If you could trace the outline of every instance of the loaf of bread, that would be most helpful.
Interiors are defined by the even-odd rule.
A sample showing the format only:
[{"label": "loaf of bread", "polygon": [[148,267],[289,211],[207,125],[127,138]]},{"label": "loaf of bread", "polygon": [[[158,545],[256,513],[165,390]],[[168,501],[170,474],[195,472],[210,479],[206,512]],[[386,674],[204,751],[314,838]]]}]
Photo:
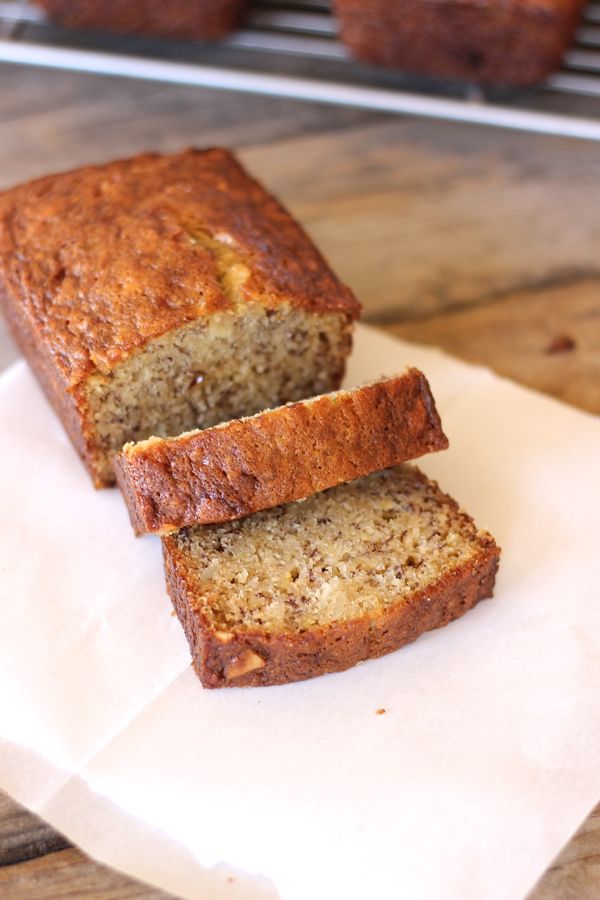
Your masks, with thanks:
[{"label": "loaf of bread", "polygon": [[315,495],[302,502],[276,507],[243,519],[218,525],[192,527],[162,538],[167,587],[190,645],[194,667],[205,687],[272,685],[295,681],[348,668],[362,660],[383,655],[417,638],[422,632],[445,625],[492,593],[500,551],[490,535],[477,529],[470,517],[415,468],[406,465],[379,472]]},{"label": "loaf of bread", "polygon": [[35,0],[46,12],[52,20],[67,28],[127,34],[153,35],[181,39],[219,39],[238,27],[248,6],[248,0]]},{"label": "loaf of bread", "polygon": [[223,522],[306,497],[316,492],[448,446],[426,377],[416,369],[408,369],[404,374],[349,391],[341,391],[306,400],[200,431],[189,432],[176,438],[154,438],[135,444],[127,444],[114,462],[117,476],[136,533],[153,532],[166,533],[189,525]]},{"label": "loaf of bread", "polygon": [[528,85],[536,83],[558,68],[572,38],[583,5],[582,0],[334,0],[334,7],[339,19],[342,39],[356,59],[417,73],[501,85]]},{"label": "loaf of bread", "polygon": [[360,307],[349,290],[340,283],[309,239],[278,202],[251,178],[227,150],[214,149],[163,156],[150,154],[36,180],[0,195],[0,301],[16,338],[98,487],[114,484],[113,457],[127,441],[178,434],[339,388],[351,342],[351,330]]}]

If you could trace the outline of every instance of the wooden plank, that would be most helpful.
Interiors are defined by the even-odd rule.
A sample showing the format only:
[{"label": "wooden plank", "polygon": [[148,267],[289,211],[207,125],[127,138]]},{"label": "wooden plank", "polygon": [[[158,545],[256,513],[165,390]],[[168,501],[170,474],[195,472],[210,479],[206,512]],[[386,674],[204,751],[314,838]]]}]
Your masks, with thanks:
[{"label": "wooden plank", "polygon": [[149,150],[169,152],[188,146],[208,147],[222,144],[238,147],[278,140],[384,120],[381,115],[347,108],[333,108],[311,103],[291,103],[283,99],[247,95],[123,79],[0,64],[0,120],[2,127],[0,146],[0,189],[51,172]]},{"label": "wooden plank", "polygon": [[529,896],[527,900],[597,900],[600,895],[600,803],[585,822]]},{"label": "wooden plank", "polygon": [[0,868],[0,897],[9,900],[55,900],[87,898],[95,900],[152,900],[168,900],[174,896],[142,883],[91,860],[77,849],[73,848],[52,853],[27,862]]},{"label": "wooden plank", "polygon": [[415,321],[400,323],[388,329],[394,334],[407,340],[437,346],[463,359],[489,366],[501,374],[591,412],[600,413],[600,281],[586,281],[576,285],[513,295],[488,305]]},{"label": "wooden plank", "polygon": [[309,230],[343,279],[349,283],[365,306],[367,317],[377,315],[378,322],[395,321],[398,316],[419,317],[485,301],[510,292],[600,276],[597,186],[600,181],[600,155],[595,144],[450,124],[396,119],[383,124],[290,140],[245,150],[241,157],[287,204]]},{"label": "wooden plank", "polygon": [[22,807],[0,790],[0,867],[40,856],[70,846],[70,842],[39,818]]}]

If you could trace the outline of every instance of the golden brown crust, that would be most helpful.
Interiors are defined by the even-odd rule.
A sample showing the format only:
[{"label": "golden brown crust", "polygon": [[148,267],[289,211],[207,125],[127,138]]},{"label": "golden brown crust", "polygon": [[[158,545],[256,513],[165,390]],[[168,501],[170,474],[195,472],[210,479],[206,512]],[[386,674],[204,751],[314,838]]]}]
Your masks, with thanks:
[{"label": "golden brown crust", "polygon": [[190,150],[170,156],[149,154],[39,179],[0,195],[0,276],[5,304],[21,306],[21,325],[36,331],[52,358],[60,378],[71,391],[93,372],[105,373],[156,337],[219,310],[235,308],[224,282],[215,245],[234,252],[250,274],[240,289],[241,301],[256,301],[273,310],[284,304],[317,312],[340,311],[355,319],[360,308],[350,291],[340,283],[303,231],[275,199],[247,174],[227,150],[213,149],[204,151]]},{"label": "golden brown crust", "polygon": [[339,394],[330,394],[271,410],[248,419],[229,422],[225,426],[193,432],[174,439],[155,439],[127,446],[115,461],[115,469],[136,533],[153,532],[166,533],[188,525],[226,522],[261,510],[303,498],[333,486],[448,446],[427,380],[419,370],[409,369],[402,375]]},{"label": "golden brown crust", "polygon": [[170,0],[81,0],[35,0],[53,20],[66,27],[75,29],[100,30],[117,33],[158,35],[167,37],[190,39],[215,39],[224,36],[239,25],[248,4],[246,0]]},{"label": "golden brown crust", "polygon": [[256,630],[216,632],[198,608],[194,582],[188,577],[185,555],[178,545],[176,535],[162,538],[167,589],[190,646],[194,668],[205,688],[263,686],[287,683],[347,669],[364,660],[381,656],[413,641],[426,631],[441,627],[464,614],[481,600],[492,596],[500,552],[492,537],[481,536],[479,551],[471,561],[450,571],[436,583],[376,615],[293,633],[270,634]]},{"label": "golden brown crust", "polygon": [[580,0],[421,0],[334,0],[342,38],[354,56],[364,61],[440,77],[456,78],[494,84],[527,85],[536,83],[560,67],[562,57],[569,45],[584,3]]}]

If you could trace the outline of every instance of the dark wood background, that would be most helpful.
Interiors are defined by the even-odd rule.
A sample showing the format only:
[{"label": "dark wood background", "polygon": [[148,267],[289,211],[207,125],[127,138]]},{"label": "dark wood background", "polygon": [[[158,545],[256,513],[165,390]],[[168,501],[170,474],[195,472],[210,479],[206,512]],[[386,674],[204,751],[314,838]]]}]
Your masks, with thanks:
[{"label": "dark wood background", "polygon": [[[237,148],[246,164],[293,210],[364,304],[365,320],[403,338],[437,345],[588,411],[600,413],[600,145],[470,126],[396,118],[362,111],[189,88],[0,65],[0,188],[49,172],[145,150],[175,150],[187,145],[206,146],[221,144]],[[0,897],[15,900],[73,897],[116,898],[164,898],[168,896],[93,862],[46,824],[0,793]],[[599,806],[543,877],[530,900],[597,900],[600,896],[600,810]],[[0,370],[17,357],[17,351],[0,323]]]}]

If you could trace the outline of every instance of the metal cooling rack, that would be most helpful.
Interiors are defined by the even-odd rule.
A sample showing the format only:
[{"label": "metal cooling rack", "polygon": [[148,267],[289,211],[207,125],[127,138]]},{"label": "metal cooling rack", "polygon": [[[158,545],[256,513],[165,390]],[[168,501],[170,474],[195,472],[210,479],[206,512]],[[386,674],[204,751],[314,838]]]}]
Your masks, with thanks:
[{"label": "metal cooling rack", "polygon": [[26,0],[0,0],[0,61],[270,95],[400,113],[600,140],[600,2],[589,3],[574,43],[566,55],[561,69],[539,88],[520,91],[484,91],[474,85],[443,83],[353,63],[336,35],[336,25],[326,0],[257,0],[243,29],[218,44],[191,43],[69,32],[52,25],[38,8]]}]

